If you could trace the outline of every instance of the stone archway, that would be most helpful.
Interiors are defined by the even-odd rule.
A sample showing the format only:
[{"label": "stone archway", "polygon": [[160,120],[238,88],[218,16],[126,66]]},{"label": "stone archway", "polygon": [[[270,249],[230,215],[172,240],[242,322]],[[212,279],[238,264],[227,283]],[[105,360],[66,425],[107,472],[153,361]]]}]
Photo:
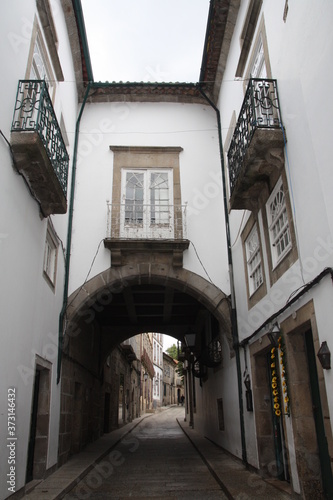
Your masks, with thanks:
[{"label": "stone archway", "polygon": [[[78,330],[82,328],[82,322],[87,326],[92,325],[97,314],[111,303],[114,295],[121,293],[128,287],[135,285],[157,285],[167,288],[172,288],[190,296],[214,315],[227,339],[232,357],[233,349],[229,303],[227,295],[214,285],[199,275],[182,268],[176,268],[169,264],[160,264],[142,263],[139,264],[110,268],[97,275],[71,294],[68,300],[67,316],[67,335],[73,338],[78,335]],[[135,333],[140,333],[136,325],[128,327],[129,334],[127,338]],[[168,329],[164,324],[160,325],[161,333],[169,333]]]},{"label": "stone archway", "polygon": [[[186,269],[173,267],[171,263],[158,263],[144,262],[109,268],[97,275],[71,294],[68,301],[63,349],[61,381],[62,386],[60,439],[59,444],[59,463],[64,463],[72,453],[77,451],[90,441],[97,439],[103,432],[104,421],[102,415],[105,402],[103,373],[107,357],[116,345],[137,334],[152,331],[168,334],[183,341],[186,330],[195,326],[198,321],[202,324],[208,314],[214,317],[218,325],[220,334],[224,336],[229,348],[229,355],[233,357],[229,299],[220,289],[200,276]],[[142,306],[141,302],[145,296],[149,296],[148,313],[138,313]],[[114,398],[118,397],[110,385],[107,390]],[[160,314],[149,314],[149,310],[155,308],[160,310]],[[76,428],[75,441],[72,433]],[[136,302],[138,295],[140,304]]]}]

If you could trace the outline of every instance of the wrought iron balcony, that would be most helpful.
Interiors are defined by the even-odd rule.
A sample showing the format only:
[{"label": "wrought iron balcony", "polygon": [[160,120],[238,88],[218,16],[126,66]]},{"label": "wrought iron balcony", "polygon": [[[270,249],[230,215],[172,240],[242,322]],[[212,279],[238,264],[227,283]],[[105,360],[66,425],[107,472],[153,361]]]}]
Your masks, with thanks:
[{"label": "wrought iron balcony", "polygon": [[213,368],[219,366],[222,361],[222,348],[220,340],[216,338],[209,343],[201,352],[194,361],[193,366],[193,375],[198,378],[204,378],[207,374],[207,367]]},{"label": "wrought iron balcony", "polygon": [[112,251],[112,265],[121,265],[125,254],[141,252],[146,253],[150,252],[173,253],[173,264],[176,268],[182,266],[182,261],[183,251],[188,248],[189,242],[186,238],[186,205],[163,205],[161,204],[149,205],[139,203],[113,204],[107,201],[107,235],[104,242],[106,247]]},{"label": "wrought iron balcony", "polygon": [[67,207],[66,199],[67,187],[67,179],[69,158],[66,148],[48,91],[47,84],[44,80],[19,80],[11,132],[11,144],[16,167],[24,176],[32,192],[39,202],[44,216],[54,213],[66,213]]},{"label": "wrought iron balcony", "polygon": [[151,205],[138,203],[114,204],[107,202],[108,218],[107,237],[127,239],[182,239],[186,238],[186,205],[163,205],[159,204]]},{"label": "wrought iron balcony", "polygon": [[276,80],[266,79],[250,79],[231,143],[228,152],[228,159],[230,190],[231,194],[230,203],[232,209],[247,209],[252,210],[255,206],[265,183],[272,177],[278,175],[283,165],[283,154],[284,140]]}]

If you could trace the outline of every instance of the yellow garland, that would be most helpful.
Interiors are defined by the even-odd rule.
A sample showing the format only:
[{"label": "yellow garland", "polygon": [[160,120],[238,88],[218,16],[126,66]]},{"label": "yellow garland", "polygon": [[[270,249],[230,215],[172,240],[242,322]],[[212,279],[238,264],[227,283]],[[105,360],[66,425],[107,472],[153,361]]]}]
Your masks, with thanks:
[{"label": "yellow garland", "polygon": [[280,336],[278,340],[278,345],[280,353],[280,357],[281,371],[283,380],[282,382],[284,399],[285,407],[285,412],[289,417],[290,415],[289,401],[288,392],[288,388],[287,373],[285,361],[285,346],[283,342],[282,336]]},{"label": "yellow garland", "polygon": [[281,417],[281,407],[279,390],[278,377],[278,373],[276,367],[275,360],[280,363],[281,367],[282,387],[282,396],[281,396],[283,403],[285,412],[288,416],[290,415],[289,404],[289,399],[287,389],[288,384],[287,383],[286,366],[284,361],[285,357],[285,347],[282,343],[282,337],[280,336],[278,340],[278,350],[274,347],[272,347],[271,352],[271,360],[272,360],[270,365],[271,369],[271,383],[273,399],[273,406],[276,417]]},{"label": "yellow garland", "polygon": [[[272,382],[271,383],[274,405],[274,411],[276,416],[278,417],[281,415],[280,402],[278,386],[277,381],[277,374],[275,369],[276,367],[274,360],[271,365],[271,378]],[[274,346],[271,350],[271,358],[273,361],[275,358],[275,348]]]}]

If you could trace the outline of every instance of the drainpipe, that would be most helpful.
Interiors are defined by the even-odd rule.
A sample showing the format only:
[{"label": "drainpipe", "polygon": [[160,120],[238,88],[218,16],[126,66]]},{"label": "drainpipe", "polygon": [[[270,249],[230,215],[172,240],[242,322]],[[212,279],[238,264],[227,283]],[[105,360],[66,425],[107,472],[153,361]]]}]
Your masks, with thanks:
[{"label": "drainpipe", "polygon": [[202,89],[199,82],[197,85],[198,89],[202,95],[209,104],[216,112],[218,129],[219,143],[220,157],[222,176],[223,195],[226,233],[227,243],[229,272],[231,295],[231,321],[233,345],[235,351],[237,372],[238,390],[241,434],[242,454],[242,459],[245,464],[247,464],[247,458],[245,434],[244,415],[242,391],[242,381],[240,357],[239,346],[239,341],[236,308],[236,302],[234,286],[233,266],[232,259],[231,245],[227,197],[225,182],[225,171],[223,151],[222,136],[220,115],[220,111]]},{"label": "drainpipe", "polygon": [[72,228],[74,205],[74,199],[76,175],[77,157],[78,144],[80,123],[83,112],[91,86],[91,82],[89,82],[87,86],[76,124],[73,157],[72,172],[71,185],[68,223],[66,253],[65,264],[65,276],[63,300],[62,308],[59,319],[58,344],[57,380],[58,385],[60,381],[61,363],[62,359],[63,337],[63,328],[68,298],[69,274],[71,251]]}]

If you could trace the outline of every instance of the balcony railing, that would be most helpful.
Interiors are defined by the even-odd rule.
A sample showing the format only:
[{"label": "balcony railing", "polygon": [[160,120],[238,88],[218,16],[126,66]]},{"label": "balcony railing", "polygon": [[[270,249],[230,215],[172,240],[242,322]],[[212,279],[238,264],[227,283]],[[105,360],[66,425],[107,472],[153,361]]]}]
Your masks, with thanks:
[{"label": "balcony railing", "polygon": [[62,190],[65,197],[67,192],[67,181],[69,157],[66,148],[48,91],[47,84],[44,80],[20,80],[18,86],[16,101],[11,132],[36,132],[41,140]]},{"label": "balcony railing", "polygon": [[243,165],[244,159],[248,150],[255,132],[259,129],[280,129],[282,125],[276,80],[266,79],[250,79],[239,116],[231,143],[228,152],[229,175],[231,195],[233,191]]},{"label": "balcony railing", "polygon": [[163,205],[157,204],[153,205],[139,204],[114,204],[107,202],[108,217],[107,230],[107,238],[120,239],[127,239],[182,240],[186,239],[186,205]]}]

